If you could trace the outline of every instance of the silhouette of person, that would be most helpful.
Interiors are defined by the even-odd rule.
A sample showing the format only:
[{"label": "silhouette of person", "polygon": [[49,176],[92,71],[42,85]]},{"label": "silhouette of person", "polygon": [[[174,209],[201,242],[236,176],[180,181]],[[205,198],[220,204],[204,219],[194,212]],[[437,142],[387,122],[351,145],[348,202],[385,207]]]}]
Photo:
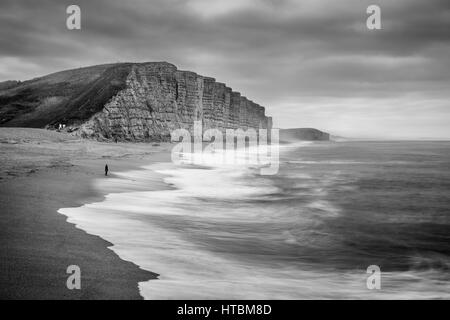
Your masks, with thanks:
[{"label": "silhouette of person", "polygon": [[109,169],[107,163],[105,166],[105,176],[109,175],[108,174]]}]

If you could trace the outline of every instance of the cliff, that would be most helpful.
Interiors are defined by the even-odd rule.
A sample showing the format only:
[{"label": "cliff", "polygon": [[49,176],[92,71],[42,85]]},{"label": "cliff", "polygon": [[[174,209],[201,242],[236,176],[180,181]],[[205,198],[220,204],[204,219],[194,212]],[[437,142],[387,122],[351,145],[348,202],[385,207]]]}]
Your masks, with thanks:
[{"label": "cliff", "polygon": [[68,130],[83,137],[102,139],[113,139],[135,141],[159,141],[170,140],[170,131],[180,128],[191,130],[195,120],[202,120],[204,129],[211,128],[225,129],[230,128],[272,128],[271,118],[265,116],[265,109],[213,78],[201,76],[193,72],[178,70],[174,65],[164,62],[153,63],[125,63],[97,66],[65,71],[15,84],[11,83],[4,89],[0,88],[0,126],[47,127],[55,127],[60,123],[66,124]]},{"label": "cliff", "polygon": [[330,134],[313,128],[293,128],[291,129],[280,129],[279,135],[281,142],[290,142],[302,140],[313,141],[319,140],[320,141],[330,141]]}]

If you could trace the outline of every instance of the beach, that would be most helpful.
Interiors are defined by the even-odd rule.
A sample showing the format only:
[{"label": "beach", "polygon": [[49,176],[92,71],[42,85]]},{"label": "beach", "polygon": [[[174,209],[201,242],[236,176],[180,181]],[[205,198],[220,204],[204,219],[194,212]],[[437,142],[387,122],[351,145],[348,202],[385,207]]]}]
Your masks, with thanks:
[{"label": "beach", "polygon": [[[151,163],[170,159],[169,144],[119,143],[105,143],[78,139],[67,134],[40,129],[0,128],[0,158],[1,162],[0,177],[0,278],[0,299],[140,299],[137,282],[157,278],[156,274],[141,269],[131,262],[122,260],[109,248],[112,244],[95,235],[91,235],[67,222],[65,217],[56,211],[63,207],[77,207],[93,201],[101,201],[105,193],[92,189],[92,180],[97,179],[108,179],[114,177],[115,172],[137,168],[143,163]],[[68,290],[65,282],[69,276],[66,272],[69,265],[78,265],[81,270],[81,290]],[[110,172],[108,177],[104,177],[104,167],[107,162]],[[155,181],[155,188],[159,187]]]}]

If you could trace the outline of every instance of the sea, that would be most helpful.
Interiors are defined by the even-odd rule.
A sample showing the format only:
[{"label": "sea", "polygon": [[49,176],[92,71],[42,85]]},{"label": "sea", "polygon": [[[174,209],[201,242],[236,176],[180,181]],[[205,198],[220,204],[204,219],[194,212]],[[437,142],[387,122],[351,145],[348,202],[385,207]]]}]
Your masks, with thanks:
[{"label": "sea", "polygon": [[[113,177],[95,180],[95,187],[98,191],[115,189],[101,201],[74,208],[61,208],[59,212],[68,217],[68,221],[89,233],[97,235],[112,243],[111,249],[123,259],[134,263],[143,269],[159,274],[159,278],[137,284],[144,299],[450,299],[450,141],[327,141],[322,142],[301,142],[280,145],[278,173],[264,176],[257,166],[242,163],[230,166],[211,161],[180,163],[152,163],[139,169],[115,173]],[[155,190],[154,182],[162,179],[166,187]]]}]

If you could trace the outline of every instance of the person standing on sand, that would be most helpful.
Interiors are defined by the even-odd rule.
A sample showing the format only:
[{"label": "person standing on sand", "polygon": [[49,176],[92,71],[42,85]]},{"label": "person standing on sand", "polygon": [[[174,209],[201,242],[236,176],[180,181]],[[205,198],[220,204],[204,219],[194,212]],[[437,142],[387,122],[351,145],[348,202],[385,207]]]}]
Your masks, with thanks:
[{"label": "person standing on sand", "polygon": [[107,163],[105,166],[105,176],[109,175],[108,174],[108,170],[109,170]]}]

